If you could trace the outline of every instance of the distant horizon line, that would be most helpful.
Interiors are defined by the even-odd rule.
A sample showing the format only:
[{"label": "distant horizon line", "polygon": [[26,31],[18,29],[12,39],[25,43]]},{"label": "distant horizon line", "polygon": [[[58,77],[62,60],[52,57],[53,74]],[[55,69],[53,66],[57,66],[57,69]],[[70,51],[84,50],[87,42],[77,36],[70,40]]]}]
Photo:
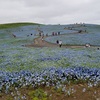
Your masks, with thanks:
[{"label": "distant horizon line", "polygon": [[24,23],[28,24],[26,23],[31,24],[35,24],[33,23],[37,24],[48,25],[63,25],[76,24],[84,24],[82,23],[86,24],[99,25],[100,25],[100,24],[96,23],[92,23],[82,22],[70,23],[47,23],[49,24],[45,23],[33,22],[26,22],[28,21],[23,22],[19,21],[21,22],[10,22],[4,23],[0,23],[0,25],[7,24],[18,24],[16,23],[23,24],[21,23],[25,24]]}]

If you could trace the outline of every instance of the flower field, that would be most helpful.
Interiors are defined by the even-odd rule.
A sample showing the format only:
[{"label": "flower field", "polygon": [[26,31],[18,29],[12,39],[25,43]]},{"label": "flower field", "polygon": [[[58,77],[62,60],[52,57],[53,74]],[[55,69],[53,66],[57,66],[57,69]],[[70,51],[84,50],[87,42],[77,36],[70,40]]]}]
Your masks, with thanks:
[{"label": "flower field", "polygon": [[100,40],[99,36],[100,38],[100,33],[93,33],[89,34],[73,34],[75,35],[72,34],[64,36],[65,35],[61,36],[51,37],[46,38],[46,41],[51,42],[52,40],[52,43],[56,43],[56,41],[54,40],[60,39],[58,40],[63,40],[63,44],[67,44],[76,45],[85,45],[86,43],[90,43],[92,45],[99,45],[100,47]]},{"label": "flower field", "polygon": [[67,34],[62,36],[58,36],[50,37],[46,38],[46,41],[54,43],[56,43],[57,38],[58,40],[62,40],[63,42],[63,44],[76,45],[86,45],[84,44],[88,43],[92,45],[99,45],[100,47],[100,27],[99,26],[95,27],[97,26],[92,27],[94,26],[86,26],[88,27],[83,28],[85,27],[75,28],[72,29],[76,30],[86,30],[86,33],[82,34],[79,33],[79,34],[74,33],[76,34]]},{"label": "flower field", "polygon": [[[35,25],[29,25],[27,26],[22,26],[13,28],[1,29],[0,30],[0,100],[55,100],[66,100],[67,97],[70,100],[78,99],[83,100],[81,97],[77,96],[77,92],[82,93],[86,96],[87,96],[87,94],[92,97],[86,100],[98,100],[99,100],[100,96],[100,50],[96,48],[91,47],[89,48],[62,48],[56,47],[48,48],[50,47],[39,48],[31,47],[29,48],[22,45],[24,45],[29,44],[35,42],[33,41],[37,36],[38,38],[38,29],[42,30],[46,36],[47,32],[50,36],[53,32],[60,32],[61,34],[65,34],[67,35],[49,37],[45,39],[50,42],[55,42],[56,39],[60,39],[63,40],[63,43],[68,44],[74,44],[81,45],[86,43],[87,42],[93,45],[100,45],[100,41],[99,26],[88,25],[84,28],[85,27],[74,28],[74,30],[65,30],[64,27],[68,27],[71,25],[45,25],[41,26]],[[80,34],[73,34],[73,32],[77,29],[87,29],[88,33]],[[79,86],[79,89],[76,87]],[[93,29],[92,27],[94,27],[94,31]],[[13,36],[15,35],[16,37]]]}]

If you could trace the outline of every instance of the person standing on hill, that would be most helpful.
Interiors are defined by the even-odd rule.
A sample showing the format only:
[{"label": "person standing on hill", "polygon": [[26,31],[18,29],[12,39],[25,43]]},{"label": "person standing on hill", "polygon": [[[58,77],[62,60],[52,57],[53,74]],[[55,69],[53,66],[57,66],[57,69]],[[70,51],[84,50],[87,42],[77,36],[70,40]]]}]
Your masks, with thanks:
[{"label": "person standing on hill", "polygon": [[63,46],[62,45],[62,41],[60,39],[59,43],[59,47]]},{"label": "person standing on hill", "polygon": [[41,38],[43,43],[43,40],[44,42],[43,36]]}]

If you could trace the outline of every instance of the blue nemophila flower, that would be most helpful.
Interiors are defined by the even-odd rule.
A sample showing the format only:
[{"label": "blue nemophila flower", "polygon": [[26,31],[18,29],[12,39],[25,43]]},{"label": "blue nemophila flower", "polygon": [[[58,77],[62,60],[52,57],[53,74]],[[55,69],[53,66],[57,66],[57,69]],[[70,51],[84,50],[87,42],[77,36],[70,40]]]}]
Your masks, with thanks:
[{"label": "blue nemophila flower", "polygon": [[[17,88],[26,86],[31,85],[34,87],[42,85],[49,86],[55,86],[59,87],[60,86],[64,83],[70,83],[71,80],[76,80],[76,81],[81,79],[81,80],[85,81],[88,80],[88,87],[98,86],[97,85],[99,84],[100,80],[100,69],[98,68],[94,68],[74,67],[64,68],[58,67],[60,68],[50,67],[52,68],[47,68],[40,71],[42,72],[37,72],[25,71],[25,70],[17,72],[8,72],[0,71],[0,90],[4,89],[5,87],[5,92],[7,93],[12,85],[13,87],[14,85],[15,89]],[[63,89],[64,91],[64,88]]]},{"label": "blue nemophila flower", "polygon": [[46,57],[48,58],[43,57],[39,59],[36,60],[39,61],[57,61],[61,59],[62,58],[50,57]]}]

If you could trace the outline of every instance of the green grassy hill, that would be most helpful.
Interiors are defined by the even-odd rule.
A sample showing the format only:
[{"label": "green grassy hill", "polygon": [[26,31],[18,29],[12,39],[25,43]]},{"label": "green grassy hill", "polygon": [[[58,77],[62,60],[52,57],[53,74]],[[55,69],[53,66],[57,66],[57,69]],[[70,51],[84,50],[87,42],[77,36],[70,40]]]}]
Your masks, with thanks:
[{"label": "green grassy hill", "polygon": [[26,22],[24,23],[10,23],[4,24],[0,24],[0,29],[12,28],[22,26],[35,25],[43,25],[38,23],[32,23]]}]

